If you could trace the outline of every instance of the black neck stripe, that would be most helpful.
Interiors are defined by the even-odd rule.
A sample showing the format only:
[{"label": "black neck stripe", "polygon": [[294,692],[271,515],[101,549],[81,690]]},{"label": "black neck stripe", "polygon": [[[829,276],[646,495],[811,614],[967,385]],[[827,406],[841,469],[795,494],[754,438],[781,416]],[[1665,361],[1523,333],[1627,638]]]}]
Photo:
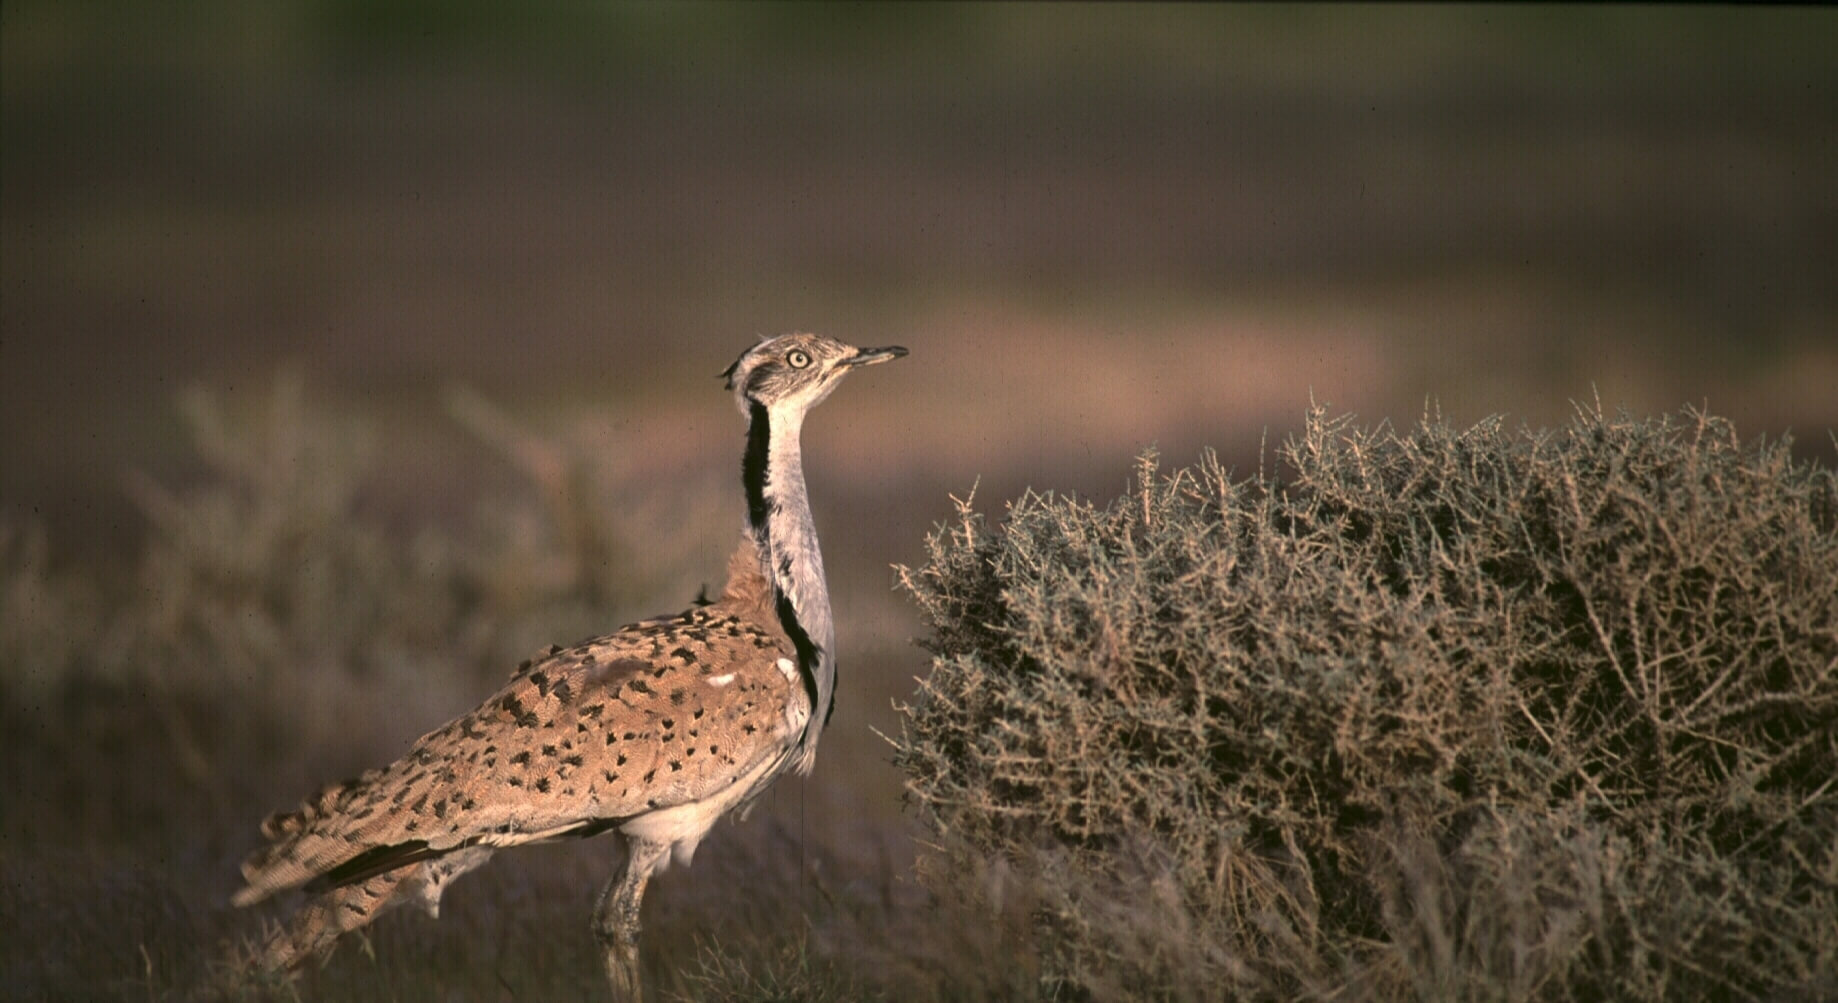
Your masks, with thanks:
[{"label": "black neck stripe", "polygon": [[743,458],[743,483],[747,501],[749,523],[755,532],[763,538],[767,530],[768,505],[765,494],[767,480],[771,432],[768,410],[757,401],[751,401],[749,411],[750,417],[746,449]]},{"label": "black neck stripe", "polygon": [[[766,496],[771,434],[769,414],[765,406],[756,401],[750,401],[747,445],[743,460],[743,484],[747,500],[749,523],[764,551],[763,558],[769,562],[775,559],[771,552],[769,520],[772,507]],[[798,658],[800,672],[812,709],[813,722],[820,716],[826,723],[829,709],[816,707],[819,697],[816,674],[821,653],[797,617],[797,611],[790,598],[774,579],[775,608],[781,627],[793,642]],[[772,575],[777,569],[769,567],[768,574]]]},{"label": "black neck stripe", "polygon": [[810,723],[820,726],[827,722],[827,715],[817,707],[819,696],[816,674],[820,651],[798,620],[796,611],[789,597],[780,591],[776,601],[776,609],[782,627],[790,637],[797,652],[801,677],[812,709]]}]

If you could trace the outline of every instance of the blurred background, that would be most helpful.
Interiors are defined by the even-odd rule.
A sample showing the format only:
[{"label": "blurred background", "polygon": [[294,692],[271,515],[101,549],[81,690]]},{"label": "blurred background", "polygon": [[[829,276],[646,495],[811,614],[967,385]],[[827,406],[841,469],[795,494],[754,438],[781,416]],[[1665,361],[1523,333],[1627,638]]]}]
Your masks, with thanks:
[{"label": "blurred background", "polygon": [[[494,429],[563,445],[615,487],[619,563],[594,573],[627,584],[582,631],[678,607],[719,573],[741,515],[735,474],[744,428],[715,375],[758,335],[802,328],[913,354],[853,378],[806,428],[806,456],[842,630],[842,702],[813,783],[781,786],[773,810],[812,834],[881,826],[860,844],[899,847],[899,784],[880,739],[925,663],[889,564],[921,562],[924,536],[973,485],[986,508],[1031,486],[1106,499],[1125,487],[1130,456],[1152,443],[1175,465],[1212,446],[1243,473],[1265,464],[1313,399],[1366,420],[1561,424],[1578,401],[1647,414],[1705,405],[1748,436],[1792,434],[1804,459],[1834,463],[1838,377],[1838,15],[1815,9],[1676,8],[645,4],[294,0],[136,5],[87,0],[9,0],[2,11],[0,519],[43,535],[45,575],[81,568],[130,593],[150,521],[133,484],[186,485],[210,476],[179,402],[210,399],[230,423],[262,420],[298,385],[305,412],[362,427],[372,462],[355,497],[365,516],[402,532],[465,521],[478,505],[534,491]],[[221,902],[260,811],[287,804],[323,775],[385,758],[489,690],[489,676],[354,718],[328,695],[323,740],[231,784],[210,824],[169,836],[204,841],[196,901]],[[205,739],[173,742],[170,721],[99,759],[236,754]],[[84,826],[13,816],[6,845],[15,863]],[[135,874],[173,865],[152,863],[88,829],[109,867]],[[8,664],[14,684],[43,666]]]}]

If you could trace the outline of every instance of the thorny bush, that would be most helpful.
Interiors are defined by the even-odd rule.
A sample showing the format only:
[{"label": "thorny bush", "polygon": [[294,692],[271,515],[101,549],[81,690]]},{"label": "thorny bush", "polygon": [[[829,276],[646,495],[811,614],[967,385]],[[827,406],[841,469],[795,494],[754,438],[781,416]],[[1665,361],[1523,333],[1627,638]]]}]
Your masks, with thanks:
[{"label": "thorny bush", "polygon": [[1497,419],[1460,432],[1429,416],[1410,432],[1358,428],[1317,408],[1280,454],[1287,473],[1234,480],[1212,456],[1165,475],[1153,450],[1140,457],[1131,492],[1107,505],[1029,491],[994,525],[968,501],[930,538],[927,564],[899,572],[930,629],[931,666],[895,745],[910,797],[939,836],[934,875],[981,874],[984,900],[1024,901],[1038,936],[1043,995],[1061,997],[1607,1000],[1827,998],[1838,991],[1838,489],[1833,472],[1794,462],[1785,442],[1742,444],[1729,423],[1694,411],[1649,421],[1582,408],[1561,431],[1510,431]]}]

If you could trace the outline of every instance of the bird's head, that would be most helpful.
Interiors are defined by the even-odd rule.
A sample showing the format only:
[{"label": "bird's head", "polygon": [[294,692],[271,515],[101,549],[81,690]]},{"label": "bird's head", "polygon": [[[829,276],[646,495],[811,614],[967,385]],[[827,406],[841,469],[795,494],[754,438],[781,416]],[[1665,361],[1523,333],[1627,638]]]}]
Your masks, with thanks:
[{"label": "bird's head", "polygon": [[902,346],[862,349],[816,334],[794,333],[764,339],[741,354],[723,374],[741,412],[747,415],[755,403],[775,412],[790,410],[802,413],[823,400],[847,373],[858,367],[887,361],[909,354]]}]

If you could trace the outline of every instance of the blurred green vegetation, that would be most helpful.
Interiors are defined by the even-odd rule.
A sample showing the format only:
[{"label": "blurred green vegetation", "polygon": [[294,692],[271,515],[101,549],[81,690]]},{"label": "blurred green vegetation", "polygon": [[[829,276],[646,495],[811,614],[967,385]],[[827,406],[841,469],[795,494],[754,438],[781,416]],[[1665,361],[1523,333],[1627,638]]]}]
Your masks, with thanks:
[{"label": "blurred green vegetation", "polygon": [[1828,46],[1831,16],[1811,9],[1758,14],[1727,8],[1451,7],[1396,14],[1293,4],[1218,7],[927,3],[605,3],[558,0],[506,5],[476,0],[284,0],[256,5],[214,0],[139,6],[106,0],[23,0],[6,5],[8,73],[15,85],[81,77],[163,75],[258,84],[310,68],[362,69],[428,61],[561,79],[658,80],[676,85],[746,80],[762,85],[840,82],[856,77],[934,88],[1010,83],[1160,86],[1226,82],[1320,89],[1324,86],[1441,87],[1451,77],[1484,87],[1544,75],[1546,87],[1675,86],[1682,81],[1708,88],[1774,88],[1785,82],[1833,84]]},{"label": "blurred green vegetation", "polygon": [[[0,300],[0,420],[11,461],[0,475],[0,505],[34,507],[59,525],[53,550],[91,537],[130,547],[132,519],[105,504],[124,465],[174,470],[185,454],[169,401],[191,382],[249,387],[291,362],[391,435],[456,379],[503,397],[540,383],[542,408],[620,403],[643,413],[660,381],[625,374],[703,372],[741,334],[803,326],[924,341],[1003,373],[1017,399],[1065,399],[1032,358],[1045,347],[1074,382],[1125,384],[1143,375],[1088,365],[1089,348],[1131,341],[1181,357],[1193,380],[1159,390],[1193,402],[1140,428],[1080,427],[1081,438],[1119,461],[1148,441],[1242,452],[1310,390],[1364,414],[1404,420],[1430,395],[1470,419],[1504,410],[1546,423],[1591,390],[1649,412],[1704,398],[1752,428],[1799,429],[1801,449],[1827,454],[1838,362],[1828,344],[1838,305],[1824,266],[1838,213],[1838,153],[1825,141],[1838,99],[1838,15],[1814,9],[1045,5],[206,3],[149,5],[25,0],[0,9],[5,156],[0,169],[8,295]],[[1247,395],[1221,362],[1270,350],[1287,369],[1254,378],[1284,403],[1225,410]],[[1063,467],[1089,457],[1051,442],[1011,449]],[[658,363],[647,371],[620,366],[635,350]],[[949,484],[993,469],[942,468]]]}]

